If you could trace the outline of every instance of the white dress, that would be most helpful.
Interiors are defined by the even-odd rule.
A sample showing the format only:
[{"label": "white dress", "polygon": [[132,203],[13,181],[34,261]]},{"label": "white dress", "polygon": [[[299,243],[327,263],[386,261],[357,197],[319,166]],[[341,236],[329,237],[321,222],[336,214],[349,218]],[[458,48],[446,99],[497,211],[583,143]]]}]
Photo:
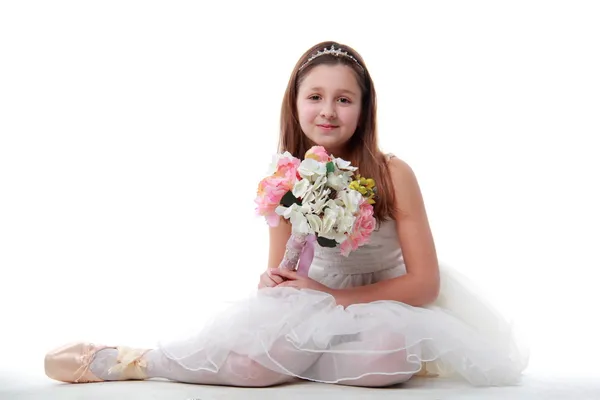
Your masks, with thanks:
[{"label": "white dress", "polygon": [[[291,288],[267,288],[259,290],[254,296],[236,303],[199,332],[184,340],[160,343],[159,349],[186,369],[217,371],[223,366],[230,352],[238,353],[271,370],[303,379],[328,383],[336,383],[372,375],[411,375],[416,373],[463,378],[474,385],[507,385],[517,383],[528,362],[528,355],[518,347],[508,323],[454,271],[441,267],[441,290],[437,301],[426,307],[415,307],[395,301],[380,301],[343,307],[336,304],[332,296],[321,292]],[[344,288],[370,284],[403,275],[406,271],[394,221],[386,221],[371,235],[371,241],[346,257],[340,256],[338,248],[315,247],[315,256],[309,272],[311,278],[331,288]]]}]

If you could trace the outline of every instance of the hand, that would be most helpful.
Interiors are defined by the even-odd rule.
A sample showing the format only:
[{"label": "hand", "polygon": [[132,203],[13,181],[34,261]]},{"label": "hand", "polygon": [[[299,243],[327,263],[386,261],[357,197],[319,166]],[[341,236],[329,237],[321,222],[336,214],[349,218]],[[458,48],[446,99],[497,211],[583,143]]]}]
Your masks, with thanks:
[{"label": "hand", "polygon": [[284,269],[278,269],[272,271],[272,275],[282,278],[283,282],[279,283],[276,287],[293,287],[299,289],[309,289],[323,292],[333,294],[333,290],[330,288],[310,278],[299,275],[297,272]]},{"label": "hand", "polygon": [[272,269],[268,269],[262,274],[261,274],[258,286],[258,289],[269,287],[274,287],[281,284],[285,279],[277,275],[273,275],[271,271],[278,271],[274,268]]}]

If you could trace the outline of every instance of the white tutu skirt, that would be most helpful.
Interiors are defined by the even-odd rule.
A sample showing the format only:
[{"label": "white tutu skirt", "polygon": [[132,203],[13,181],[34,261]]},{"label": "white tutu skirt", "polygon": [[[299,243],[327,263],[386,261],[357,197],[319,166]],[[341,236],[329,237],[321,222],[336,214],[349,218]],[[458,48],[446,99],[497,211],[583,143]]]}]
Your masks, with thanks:
[{"label": "white tutu skirt", "polygon": [[517,383],[528,361],[528,354],[518,347],[509,324],[455,271],[442,269],[441,289],[439,299],[429,307],[415,307],[392,301],[380,301],[343,307],[336,304],[333,297],[325,293],[291,288],[269,288],[260,290],[250,298],[237,302],[198,332],[187,339],[160,343],[159,347],[165,355],[191,371],[205,370],[216,372],[223,366],[231,352],[246,356],[251,360],[273,371],[307,380],[328,383],[337,383],[373,375],[410,375],[425,372],[429,375],[462,377],[473,385],[508,385]]}]

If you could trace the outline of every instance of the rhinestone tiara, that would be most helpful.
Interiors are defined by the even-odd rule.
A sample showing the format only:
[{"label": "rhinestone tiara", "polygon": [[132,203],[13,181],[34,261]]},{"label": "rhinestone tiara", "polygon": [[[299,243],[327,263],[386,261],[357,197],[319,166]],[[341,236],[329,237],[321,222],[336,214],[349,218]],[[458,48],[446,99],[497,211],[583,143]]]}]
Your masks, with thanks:
[{"label": "rhinestone tiara", "polygon": [[306,62],[300,66],[299,71],[300,71],[304,68],[315,59],[321,56],[326,55],[331,55],[339,57],[345,57],[353,60],[363,71],[364,69],[356,58],[351,55],[346,51],[344,51],[340,48],[336,49],[333,43],[330,48],[325,48],[321,51],[317,51],[317,53],[312,54]]}]

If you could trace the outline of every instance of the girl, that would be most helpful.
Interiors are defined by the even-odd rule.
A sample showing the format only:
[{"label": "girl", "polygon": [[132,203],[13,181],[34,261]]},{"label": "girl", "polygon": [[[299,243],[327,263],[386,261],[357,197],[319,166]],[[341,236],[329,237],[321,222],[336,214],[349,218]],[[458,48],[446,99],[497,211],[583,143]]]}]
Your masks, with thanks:
[{"label": "girl", "polygon": [[359,167],[361,175],[374,178],[379,187],[375,211],[378,226],[369,243],[346,257],[340,256],[339,249],[316,247],[308,278],[279,268],[292,227],[287,222],[271,229],[268,268],[260,277],[259,288],[255,296],[232,307],[221,317],[187,340],[159,344],[157,350],[99,346],[88,343],[69,344],[48,353],[45,359],[46,374],[53,379],[69,382],[162,378],[189,383],[260,387],[270,386],[299,379],[347,385],[377,387],[398,384],[416,375],[441,376],[457,375],[476,385],[499,385],[516,383],[527,363],[527,357],[516,346],[507,323],[461,282],[457,273],[440,269],[423,201],[415,175],[407,163],[378,149],[377,139],[375,90],[364,60],[350,47],[333,42],[322,42],[308,50],[299,60],[290,78],[282,105],[280,149],[301,159],[311,146],[318,145]]}]

